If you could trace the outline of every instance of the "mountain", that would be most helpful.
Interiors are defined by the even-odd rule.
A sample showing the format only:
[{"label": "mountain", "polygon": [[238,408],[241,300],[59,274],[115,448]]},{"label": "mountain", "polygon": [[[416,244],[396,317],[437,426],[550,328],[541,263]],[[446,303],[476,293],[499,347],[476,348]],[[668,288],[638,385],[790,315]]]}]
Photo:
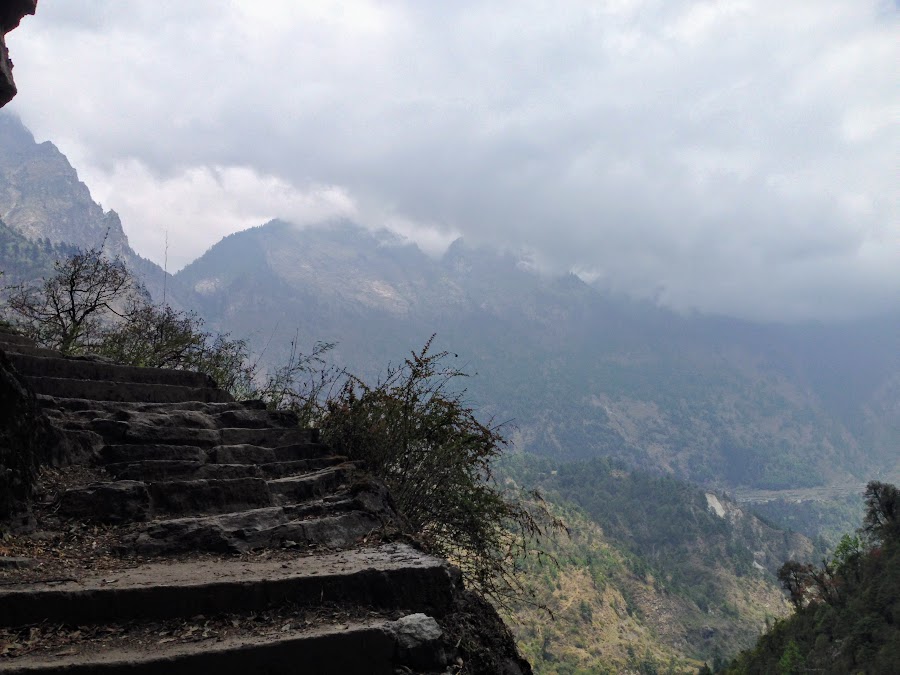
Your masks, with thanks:
[{"label": "mountain", "polygon": [[[109,255],[121,257],[142,282],[153,298],[161,298],[166,274],[158,265],[138,255],[130,246],[119,217],[114,211],[105,211],[92,198],[88,187],[79,180],[77,173],[64,155],[49,141],[38,144],[29,130],[13,115],[4,112],[0,117],[0,219],[7,229],[29,241],[45,240],[55,247],[88,249],[102,245]],[[0,268],[11,268],[12,261],[4,259]],[[176,296],[174,305],[186,305]]]},{"label": "mountain", "polygon": [[480,376],[469,379],[470,398],[488,415],[515,423],[514,440],[519,448],[559,458],[618,457],[633,467],[652,469],[711,486],[779,489],[860,481],[899,470],[900,433],[900,315],[836,324],[765,325],[720,317],[686,316],[598,291],[574,276],[545,277],[512,254],[471,247],[458,240],[437,260],[426,255],[413,244],[385,232],[372,232],[346,221],[304,230],[278,220],[226,237],[174,277],[179,288],[196,293],[199,309],[213,324],[250,339],[269,364],[277,364],[295,336],[301,347],[322,340],[339,342],[333,354],[337,363],[370,378],[436,333],[438,345],[461,355],[460,365]]},{"label": "mountain", "polygon": [[345,221],[302,230],[280,220],[228,236],[173,277],[132,251],[117,215],[96,205],[73,167],[51,142],[38,143],[14,116],[0,114],[0,216],[11,242],[0,267],[19,274],[21,243],[43,241],[45,258],[60,246],[91,247],[103,242],[111,253],[121,255],[157,300],[163,295],[179,309],[196,309],[216,328],[247,339],[270,367],[285,359],[292,339],[308,349],[318,340],[339,342],[332,354],[338,364],[370,378],[438,333],[437,345],[460,354],[460,366],[480,375],[469,380],[471,398],[486,415],[515,424],[510,429],[518,448],[560,458],[618,457],[633,467],[660,471],[718,488],[780,489],[863,482],[872,477],[890,477],[900,473],[900,314],[835,324],[763,324],[720,317],[676,314],[656,306],[604,293],[573,275],[553,277],[540,274],[522,256],[456,242],[439,258],[430,257],[410,242],[388,232],[374,232]]}]

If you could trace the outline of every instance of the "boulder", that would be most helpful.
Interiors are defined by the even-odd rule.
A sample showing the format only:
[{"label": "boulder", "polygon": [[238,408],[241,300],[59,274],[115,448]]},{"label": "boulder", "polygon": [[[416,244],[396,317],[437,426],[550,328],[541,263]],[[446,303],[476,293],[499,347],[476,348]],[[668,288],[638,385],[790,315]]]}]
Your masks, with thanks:
[{"label": "boulder", "polygon": [[444,632],[435,619],[423,613],[416,613],[402,618],[392,623],[389,628],[396,642],[398,662],[418,671],[440,670],[447,665],[449,659],[444,645]]}]

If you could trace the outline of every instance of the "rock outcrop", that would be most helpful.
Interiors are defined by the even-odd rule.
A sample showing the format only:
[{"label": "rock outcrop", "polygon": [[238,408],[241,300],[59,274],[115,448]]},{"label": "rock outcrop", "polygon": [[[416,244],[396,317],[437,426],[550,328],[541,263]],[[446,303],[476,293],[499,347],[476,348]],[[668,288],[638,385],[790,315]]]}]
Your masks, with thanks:
[{"label": "rock outcrop", "polygon": [[6,46],[5,35],[18,26],[22,17],[29,14],[34,14],[36,8],[37,0],[5,0],[0,9],[0,108],[9,102],[17,92],[12,73],[13,65]]},{"label": "rock outcrop", "polygon": [[201,373],[120,366],[99,360],[67,358],[13,335],[0,334],[0,351],[32,389],[40,415],[66,439],[65,457],[49,455],[48,463],[63,468],[46,470],[36,496],[34,532],[6,538],[0,574],[0,672],[285,673],[302,669],[314,673],[481,672],[529,673],[528,664],[519,658],[510,635],[491,607],[463,589],[457,569],[419,549],[384,487],[318,441],[316,431],[299,428],[293,414],[267,411],[261,403],[236,402]]},{"label": "rock outcrop", "polygon": [[[0,357],[0,518],[9,518],[30,495],[38,452],[43,443],[42,435],[46,430],[34,414],[33,396],[10,368],[5,358]],[[6,46],[5,35],[18,26],[22,17],[35,12],[37,0],[6,0],[0,7],[0,108],[9,102],[17,92],[12,73],[13,65]]]}]

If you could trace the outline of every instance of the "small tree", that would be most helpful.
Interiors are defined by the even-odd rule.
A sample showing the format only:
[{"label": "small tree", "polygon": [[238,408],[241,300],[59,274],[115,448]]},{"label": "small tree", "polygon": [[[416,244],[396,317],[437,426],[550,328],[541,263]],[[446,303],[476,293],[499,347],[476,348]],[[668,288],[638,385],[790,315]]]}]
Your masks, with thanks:
[{"label": "small tree", "polygon": [[814,565],[800,563],[796,561],[790,560],[782,565],[777,574],[778,578],[796,610],[802,608],[810,598],[811,590],[814,584],[813,577],[815,569]]},{"label": "small tree", "polygon": [[369,469],[387,484],[399,509],[417,531],[427,549],[459,566],[468,585],[499,601],[524,591],[518,577],[524,557],[530,554],[544,555],[534,547],[536,540],[554,521],[544,519],[537,494],[523,500],[511,490],[502,489],[493,478],[493,464],[507,444],[498,427],[480,422],[463,398],[464,391],[453,391],[455,380],[467,376],[462,371],[444,365],[448,352],[430,354],[431,339],[418,354],[414,352],[400,367],[389,369],[385,378],[372,387],[351,376],[336,397],[328,400],[321,425],[324,438],[339,451],[355,459],[365,460]]},{"label": "small tree", "polygon": [[65,354],[81,353],[97,336],[104,321],[122,315],[122,306],[130,292],[137,290],[137,285],[121,260],[108,258],[99,247],[86,251],[76,252],[66,259],[54,262],[54,274],[38,285],[20,285],[13,287],[8,300],[9,309],[15,314],[23,331],[42,345],[58,349]]}]

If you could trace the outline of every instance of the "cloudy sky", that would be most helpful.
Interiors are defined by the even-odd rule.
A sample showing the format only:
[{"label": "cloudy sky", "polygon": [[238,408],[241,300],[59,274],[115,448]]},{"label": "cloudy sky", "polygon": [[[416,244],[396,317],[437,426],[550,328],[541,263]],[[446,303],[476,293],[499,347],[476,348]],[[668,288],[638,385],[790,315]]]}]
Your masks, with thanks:
[{"label": "cloudy sky", "polygon": [[224,235],[278,216],[308,227],[340,216],[409,235],[434,254],[456,237],[525,251],[548,270],[571,270],[610,289],[651,297],[671,307],[769,319],[841,317],[900,308],[900,216],[898,178],[900,103],[900,10],[889,0],[638,0],[447,2],[148,0],[40,1],[37,14],[8,36],[21,94],[10,106],[40,140],[50,139],[66,153],[103,207],[118,210],[136,251],[161,263],[168,229],[170,270],[188,263]]}]

